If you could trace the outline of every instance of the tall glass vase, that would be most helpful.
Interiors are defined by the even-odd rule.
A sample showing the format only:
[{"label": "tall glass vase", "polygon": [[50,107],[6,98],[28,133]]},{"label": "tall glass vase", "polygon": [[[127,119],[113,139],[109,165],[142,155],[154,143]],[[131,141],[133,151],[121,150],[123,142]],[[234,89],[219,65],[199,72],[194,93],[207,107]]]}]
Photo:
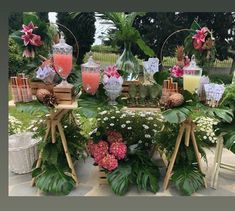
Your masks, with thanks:
[{"label": "tall glass vase", "polygon": [[124,43],[124,50],[120,57],[118,59],[116,63],[116,67],[117,65],[118,69],[123,70],[126,72],[126,75],[123,76],[124,80],[126,80],[130,81],[135,80],[138,78],[140,70],[140,66],[138,61],[134,55],[132,54],[131,49],[131,43]]}]

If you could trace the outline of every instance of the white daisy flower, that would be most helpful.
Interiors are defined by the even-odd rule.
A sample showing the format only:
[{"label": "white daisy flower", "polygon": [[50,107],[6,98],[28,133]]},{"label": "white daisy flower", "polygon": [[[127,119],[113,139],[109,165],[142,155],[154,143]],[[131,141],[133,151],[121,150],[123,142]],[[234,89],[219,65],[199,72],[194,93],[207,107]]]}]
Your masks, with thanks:
[{"label": "white daisy flower", "polygon": [[129,120],[125,122],[128,124],[131,122]]},{"label": "white daisy flower", "polygon": [[122,124],[121,127],[124,128],[127,126],[124,124]]},{"label": "white daisy flower", "polygon": [[129,130],[130,130],[133,128],[131,127],[126,128]]},{"label": "white daisy flower", "polygon": [[112,124],[111,122],[110,126],[114,126],[113,122]]},{"label": "white daisy flower", "polygon": [[112,116],[111,119],[115,119],[115,116]]},{"label": "white daisy flower", "polygon": [[207,137],[208,136],[203,136],[203,140],[204,138],[206,141]]},{"label": "white daisy flower", "polygon": [[107,121],[108,119],[108,117],[106,117],[102,120]]}]

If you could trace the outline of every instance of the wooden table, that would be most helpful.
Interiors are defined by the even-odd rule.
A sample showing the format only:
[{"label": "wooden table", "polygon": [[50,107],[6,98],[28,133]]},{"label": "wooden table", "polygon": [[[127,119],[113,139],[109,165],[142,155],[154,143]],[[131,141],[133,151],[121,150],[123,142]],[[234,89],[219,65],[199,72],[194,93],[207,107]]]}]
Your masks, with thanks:
[{"label": "wooden table", "polygon": [[[68,146],[61,121],[65,114],[66,114],[70,111],[77,108],[78,106],[77,102],[75,101],[70,105],[66,105],[60,104],[56,106],[55,107],[50,113],[50,114],[47,119],[47,126],[46,133],[44,139],[45,140],[46,140],[51,132],[52,142],[53,143],[57,142],[56,141],[56,131],[58,128],[59,133],[62,143],[68,165],[71,170],[71,175],[74,180],[75,180],[77,186],[79,182],[74,166],[71,156],[69,152]],[[42,155],[43,149],[39,152],[39,157],[36,164],[36,168],[40,168],[42,161]],[[71,112],[71,116],[74,122],[78,125],[79,125],[73,113],[74,112]],[[33,178],[32,181],[32,187],[35,183],[35,178]]]}]

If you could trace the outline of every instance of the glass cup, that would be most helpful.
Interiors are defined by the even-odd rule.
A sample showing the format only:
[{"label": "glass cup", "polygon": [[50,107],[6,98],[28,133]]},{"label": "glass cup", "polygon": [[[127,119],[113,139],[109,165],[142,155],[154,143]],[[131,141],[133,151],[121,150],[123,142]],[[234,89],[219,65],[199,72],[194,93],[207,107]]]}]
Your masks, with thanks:
[{"label": "glass cup", "polygon": [[183,86],[184,90],[188,90],[189,92],[193,93],[198,90],[198,89],[200,85],[200,81],[202,73],[202,69],[184,69],[183,82]]}]

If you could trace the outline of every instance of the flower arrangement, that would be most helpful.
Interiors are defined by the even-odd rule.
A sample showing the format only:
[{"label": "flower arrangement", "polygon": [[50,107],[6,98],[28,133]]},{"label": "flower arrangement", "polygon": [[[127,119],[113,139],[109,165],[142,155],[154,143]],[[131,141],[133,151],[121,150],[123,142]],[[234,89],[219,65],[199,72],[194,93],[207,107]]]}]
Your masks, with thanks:
[{"label": "flower arrangement", "polygon": [[40,20],[36,13],[32,12],[24,12],[23,15],[23,24],[21,29],[12,33],[11,36],[18,44],[22,50],[22,56],[28,58],[36,58],[36,55],[41,54],[47,56],[44,52],[48,52],[49,48],[50,48],[54,31],[52,29],[50,25]]},{"label": "flower arrangement", "polygon": [[11,135],[19,133],[24,131],[24,130],[22,126],[23,126],[21,121],[18,120],[18,119],[13,116],[9,115],[8,122],[8,134]]},{"label": "flower arrangement", "polygon": [[116,66],[109,66],[104,69],[104,74],[103,79],[104,89],[106,90],[106,94],[108,95],[111,100],[109,103],[112,105],[116,105],[115,99],[118,97],[122,89],[123,79],[121,75],[119,74],[118,69]]},{"label": "flower arrangement", "polygon": [[217,119],[209,117],[201,116],[195,118],[194,121],[196,125],[196,129],[195,133],[197,138],[202,141],[205,141],[209,143],[216,143],[217,138],[216,133],[217,129],[213,128],[220,122]]},{"label": "flower arrangement", "polygon": [[43,44],[42,40],[40,35],[35,34],[35,29],[39,28],[35,25],[34,25],[32,21],[27,25],[24,24],[23,23],[21,32],[24,34],[20,36],[24,44],[25,48],[23,52],[23,56],[28,57],[33,57],[34,59],[35,53],[35,47],[40,46]]},{"label": "flower arrangement", "polygon": [[127,146],[123,142],[119,142],[124,140],[121,138],[120,140],[121,135],[120,133],[113,131],[109,131],[107,137],[107,141],[101,140],[98,141],[98,143],[94,143],[91,139],[88,143],[88,148],[91,155],[94,159],[95,163],[99,165],[101,167],[109,171],[112,171],[118,167],[118,160],[122,160],[125,158],[127,151]]},{"label": "flower arrangement", "polygon": [[215,55],[216,51],[215,46],[215,38],[214,38],[211,30],[210,30],[206,27],[202,27],[195,21],[194,21],[191,26],[191,32],[186,38],[184,42],[185,50],[186,55],[191,55],[189,56],[195,55],[197,62],[200,66],[204,66],[214,62],[215,60]]},{"label": "flower arrangement", "polygon": [[152,138],[156,133],[160,131],[163,125],[163,118],[160,113],[154,112],[140,112],[124,111],[126,110],[121,111],[117,109],[108,110],[110,111],[105,110],[99,113],[97,120],[98,121],[97,125],[98,127],[97,132],[102,133],[109,131],[113,131],[107,134],[111,133],[111,135],[106,136],[111,143],[112,139],[119,140],[115,142],[122,142],[128,145],[126,146],[134,145],[140,149],[151,149],[155,143]]}]

